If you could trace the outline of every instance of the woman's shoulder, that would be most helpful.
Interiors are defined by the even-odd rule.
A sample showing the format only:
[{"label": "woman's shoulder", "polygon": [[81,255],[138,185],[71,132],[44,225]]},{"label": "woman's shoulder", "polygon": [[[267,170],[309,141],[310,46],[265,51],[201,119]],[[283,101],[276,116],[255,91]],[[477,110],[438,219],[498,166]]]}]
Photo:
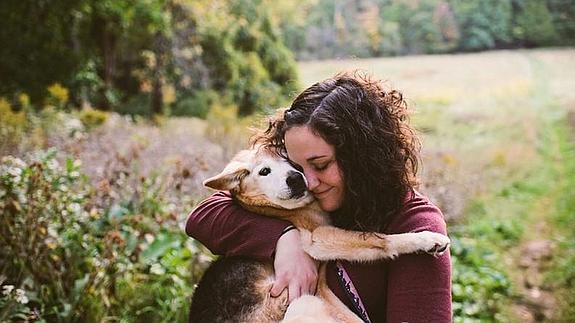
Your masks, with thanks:
[{"label": "woman's shoulder", "polygon": [[393,218],[386,231],[388,234],[409,232],[430,231],[446,234],[446,224],[441,210],[426,196],[414,190],[408,194],[405,200],[404,206],[399,214]]}]

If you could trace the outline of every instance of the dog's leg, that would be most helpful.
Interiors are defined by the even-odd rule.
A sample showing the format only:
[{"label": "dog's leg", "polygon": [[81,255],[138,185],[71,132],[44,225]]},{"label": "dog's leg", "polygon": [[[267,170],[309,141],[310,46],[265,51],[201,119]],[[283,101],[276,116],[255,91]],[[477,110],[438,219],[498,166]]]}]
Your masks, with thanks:
[{"label": "dog's leg", "polygon": [[303,247],[305,251],[315,259],[325,261],[329,260],[342,259],[354,261],[367,261],[388,258],[393,258],[401,254],[406,254],[418,252],[426,252],[437,256],[442,254],[448,248],[450,241],[447,236],[433,232],[428,231],[388,235],[376,233],[368,233],[345,230],[329,226],[322,226],[317,228],[312,232],[305,230],[300,230]]},{"label": "dog's leg", "polygon": [[310,295],[303,295],[290,304],[281,323],[314,323],[318,322],[327,323],[337,323],[330,314],[328,305],[319,297]]},{"label": "dog's leg", "polygon": [[333,292],[329,287],[327,283],[326,268],[327,268],[326,263],[322,263],[319,274],[318,279],[318,286],[316,295],[324,301],[329,312],[331,317],[336,319],[334,320],[341,323],[363,323],[363,320],[359,317],[346,306]]}]

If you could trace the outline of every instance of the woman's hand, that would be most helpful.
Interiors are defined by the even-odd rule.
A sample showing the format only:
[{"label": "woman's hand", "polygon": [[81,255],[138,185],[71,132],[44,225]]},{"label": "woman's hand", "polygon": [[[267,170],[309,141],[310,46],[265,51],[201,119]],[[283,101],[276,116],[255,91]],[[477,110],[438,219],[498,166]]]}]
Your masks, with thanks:
[{"label": "woman's hand", "polygon": [[289,303],[301,296],[307,294],[315,294],[317,286],[319,262],[310,257],[302,248],[300,238],[299,230],[290,230],[281,236],[277,243],[274,263],[275,277],[275,281],[270,291],[271,297],[278,297],[284,289],[288,286],[289,299]]}]

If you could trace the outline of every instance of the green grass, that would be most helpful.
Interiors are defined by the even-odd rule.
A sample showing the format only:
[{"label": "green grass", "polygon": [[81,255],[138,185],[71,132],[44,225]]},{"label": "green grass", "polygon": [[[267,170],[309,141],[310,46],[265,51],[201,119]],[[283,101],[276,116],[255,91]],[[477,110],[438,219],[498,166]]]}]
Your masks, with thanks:
[{"label": "green grass", "polygon": [[551,269],[546,277],[549,284],[557,289],[557,297],[560,307],[560,317],[563,322],[575,322],[575,201],[573,190],[575,186],[575,125],[567,125],[565,121],[561,120],[549,135],[553,138],[553,149],[547,152],[554,175],[551,192],[552,204],[550,220],[553,225],[556,238],[557,245]]}]

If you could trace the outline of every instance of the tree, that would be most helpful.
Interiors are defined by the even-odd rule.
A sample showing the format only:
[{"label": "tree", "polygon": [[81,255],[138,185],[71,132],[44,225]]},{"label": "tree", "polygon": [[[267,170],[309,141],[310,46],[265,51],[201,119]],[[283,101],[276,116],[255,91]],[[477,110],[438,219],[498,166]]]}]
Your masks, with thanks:
[{"label": "tree", "polygon": [[515,22],[513,30],[514,37],[524,46],[550,45],[556,41],[557,34],[553,25],[553,19],[545,3],[537,0],[515,0],[516,13],[515,18]]},{"label": "tree", "polygon": [[511,27],[511,21],[512,13],[511,0],[483,0],[477,1],[455,0],[450,0],[450,4],[454,9],[457,20],[460,28],[461,38],[459,49],[464,51],[475,50],[490,49],[495,48],[509,44],[512,40]]}]

